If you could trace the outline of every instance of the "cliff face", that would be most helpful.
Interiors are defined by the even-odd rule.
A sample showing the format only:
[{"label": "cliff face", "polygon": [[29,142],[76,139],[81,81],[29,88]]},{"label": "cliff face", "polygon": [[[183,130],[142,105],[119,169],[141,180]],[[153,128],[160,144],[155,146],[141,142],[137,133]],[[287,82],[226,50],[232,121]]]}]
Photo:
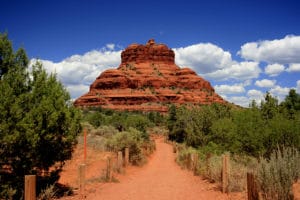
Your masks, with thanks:
[{"label": "cliff face", "polygon": [[146,45],[132,44],[123,51],[121,55],[122,61],[120,65],[117,69],[109,69],[100,74],[90,87],[90,91],[76,100],[74,104],[81,107],[92,106],[99,106],[112,109],[121,110],[131,110],[152,111],[167,112],[169,103],[180,104],[198,104],[225,103],[225,101],[215,92],[210,83],[199,76],[192,70],[188,68],[181,68],[176,65],[174,61],[175,55],[173,51],[163,44],[156,44],[153,40],[149,40]]}]

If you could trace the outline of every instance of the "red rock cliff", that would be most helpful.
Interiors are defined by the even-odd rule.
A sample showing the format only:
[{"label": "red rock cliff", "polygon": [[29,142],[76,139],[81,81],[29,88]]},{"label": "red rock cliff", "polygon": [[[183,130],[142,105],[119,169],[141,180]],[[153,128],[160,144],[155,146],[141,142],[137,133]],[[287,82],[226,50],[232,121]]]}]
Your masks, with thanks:
[{"label": "red rock cliff", "polygon": [[170,103],[181,104],[199,104],[226,103],[214,90],[210,83],[199,76],[192,70],[188,68],[181,68],[176,65],[174,61],[175,55],[173,51],[163,44],[156,44],[153,40],[149,40],[146,45],[136,44],[129,45],[121,54],[122,61],[120,65],[117,69],[109,69],[100,74],[90,87],[90,91],[76,100],[74,104],[81,107],[92,106],[101,106],[105,108],[109,108],[119,110],[130,110],[153,111],[166,112]]}]

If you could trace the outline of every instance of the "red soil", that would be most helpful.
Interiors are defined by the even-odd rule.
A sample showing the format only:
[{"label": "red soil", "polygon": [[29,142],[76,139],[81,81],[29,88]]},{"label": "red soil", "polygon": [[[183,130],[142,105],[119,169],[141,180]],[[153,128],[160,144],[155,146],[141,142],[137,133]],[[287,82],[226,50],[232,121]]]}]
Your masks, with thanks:
[{"label": "red soil", "polygon": [[[102,183],[89,181],[93,177],[100,176],[101,172],[105,163],[104,159],[96,161],[92,164],[92,158],[88,159],[87,170],[86,200],[87,199],[132,200],[139,199],[148,200],[162,200],[167,199],[178,200],[183,199],[196,200],[230,200],[246,199],[246,193],[236,193],[225,194],[221,193],[219,187],[215,184],[209,183],[198,176],[194,176],[191,171],[183,170],[175,163],[175,155],[172,151],[171,145],[164,143],[162,139],[157,139],[156,144],[157,150],[149,159],[147,164],[142,167],[135,167],[131,166],[126,169],[126,174],[116,176],[120,183]],[[71,170],[66,170],[66,172],[62,175],[61,182],[68,183],[67,176],[70,182],[69,185],[74,186],[76,177],[74,179],[74,174],[78,175],[76,169],[73,174],[67,172]],[[75,196],[63,198],[66,199],[80,199],[79,195],[75,195]],[[75,167],[75,163],[70,163],[65,167]]]}]

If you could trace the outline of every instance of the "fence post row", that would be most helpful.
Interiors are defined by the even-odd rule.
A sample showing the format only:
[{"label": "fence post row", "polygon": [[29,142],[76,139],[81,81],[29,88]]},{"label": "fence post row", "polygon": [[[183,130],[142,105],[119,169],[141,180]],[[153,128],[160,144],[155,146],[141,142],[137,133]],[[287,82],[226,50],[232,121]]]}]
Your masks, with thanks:
[{"label": "fence post row", "polygon": [[111,182],[112,180],[112,159],[109,155],[107,158],[107,164],[106,173],[105,175],[106,181]]},{"label": "fence post row", "polygon": [[197,175],[197,171],[198,161],[198,157],[197,153],[193,153],[192,156],[193,168],[192,168],[194,175]]},{"label": "fence post row", "polygon": [[222,161],[222,191],[223,193],[228,192],[229,178],[229,155],[225,154],[224,154],[222,158],[223,158]]},{"label": "fence post row", "polygon": [[117,158],[117,171],[120,173],[124,172],[123,171],[123,158],[122,151],[118,151]]},{"label": "fence post row", "polygon": [[25,198],[23,199],[28,200],[36,200],[36,175],[25,175],[25,190],[24,188],[25,192]]},{"label": "fence post row", "polygon": [[210,178],[211,175],[210,168],[210,165],[211,153],[208,153],[207,152],[205,161],[206,169],[207,172]]},{"label": "fence post row", "polygon": [[124,165],[125,167],[128,166],[129,162],[129,148],[127,148],[129,147],[125,148],[125,156]]},{"label": "fence post row", "polygon": [[78,175],[79,179],[79,193],[81,197],[81,198],[85,198],[85,175],[86,165],[84,164],[80,164],[79,167],[79,177]]}]

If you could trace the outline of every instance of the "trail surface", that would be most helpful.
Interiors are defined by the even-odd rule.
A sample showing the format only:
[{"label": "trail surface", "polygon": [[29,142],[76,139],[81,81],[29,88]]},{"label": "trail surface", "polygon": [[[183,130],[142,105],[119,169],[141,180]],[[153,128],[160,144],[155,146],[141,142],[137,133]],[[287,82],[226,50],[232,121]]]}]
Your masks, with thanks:
[{"label": "trail surface", "polygon": [[110,183],[102,185],[94,192],[87,195],[87,199],[98,200],[98,199],[121,200],[197,200],[216,200],[235,199],[239,199],[238,197],[228,196],[227,194],[223,194],[217,189],[215,185],[210,184],[203,180],[199,176],[195,176],[190,172],[186,170],[182,170],[175,162],[175,155],[172,151],[171,145],[164,143],[162,139],[156,139],[156,145],[157,149],[151,157],[146,165],[141,168],[133,167],[126,169],[126,175],[119,177],[120,183]]}]

